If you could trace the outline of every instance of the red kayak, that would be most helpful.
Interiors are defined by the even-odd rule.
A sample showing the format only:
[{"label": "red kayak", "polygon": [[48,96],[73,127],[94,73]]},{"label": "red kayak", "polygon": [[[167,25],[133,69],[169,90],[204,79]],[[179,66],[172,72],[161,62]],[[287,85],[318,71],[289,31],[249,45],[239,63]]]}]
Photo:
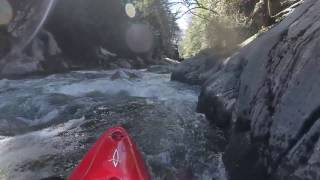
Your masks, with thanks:
[{"label": "red kayak", "polygon": [[145,165],[135,145],[130,138],[127,132],[121,127],[114,127],[106,131],[89,150],[84,157],[78,166],[76,167],[68,178],[68,180],[149,180],[150,178],[149,174]]}]

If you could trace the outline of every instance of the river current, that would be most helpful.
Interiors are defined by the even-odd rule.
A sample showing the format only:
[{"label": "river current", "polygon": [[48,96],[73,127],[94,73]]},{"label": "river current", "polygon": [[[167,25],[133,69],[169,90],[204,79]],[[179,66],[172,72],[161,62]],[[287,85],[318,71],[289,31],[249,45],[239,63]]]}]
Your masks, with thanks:
[{"label": "river current", "polygon": [[110,71],[79,71],[42,77],[32,77],[16,80],[0,79],[0,179],[40,179],[45,177],[56,176],[66,177],[88,149],[103,132],[110,127],[120,125],[126,128],[141,152],[153,179],[178,179],[223,180],[227,179],[222,159],[222,151],[225,141],[222,131],[210,125],[202,114],[196,113],[197,98],[199,94],[199,87],[170,81],[170,74],[160,74],[149,72],[145,70],[127,70],[123,69]]}]

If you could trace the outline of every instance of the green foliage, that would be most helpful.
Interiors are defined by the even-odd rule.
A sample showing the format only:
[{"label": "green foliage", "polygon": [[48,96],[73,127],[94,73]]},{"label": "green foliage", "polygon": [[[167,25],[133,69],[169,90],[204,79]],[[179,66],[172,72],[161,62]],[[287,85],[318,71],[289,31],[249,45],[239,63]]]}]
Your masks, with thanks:
[{"label": "green foliage", "polygon": [[0,169],[0,179],[4,178],[2,179],[4,179],[6,174],[4,170]]},{"label": "green foliage", "polygon": [[157,46],[159,46],[158,48],[164,51],[164,54],[169,57],[174,57],[176,50],[177,38],[179,33],[179,29],[177,25],[175,16],[170,9],[168,0],[137,0],[133,2],[141,14],[141,18],[149,23],[153,28]]},{"label": "green foliage", "polygon": [[179,46],[179,53],[184,57],[189,57],[193,56],[199,52],[201,50],[207,47],[207,46],[204,34],[206,29],[206,27],[202,24],[206,23],[206,20],[198,17],[194,16],[190,24],[188,29],[187,29],[185,37],[184,37]]},{"label": "green foliage", "polygon": [[200,8],[195,11],[192,16],[191,21],[187,30],[184,37],[179,46],[179,51],[182,56],[186,58],[194,55],[204,49],[212,48],[221,51],[221,50],[228,51],[234,49],[237,45],[248,36],[241,34],[244,30],[246,28],[245,24],[246,18],[240,11],[240,0],[198,0],[206,7],[212,9],[217,13]]}]

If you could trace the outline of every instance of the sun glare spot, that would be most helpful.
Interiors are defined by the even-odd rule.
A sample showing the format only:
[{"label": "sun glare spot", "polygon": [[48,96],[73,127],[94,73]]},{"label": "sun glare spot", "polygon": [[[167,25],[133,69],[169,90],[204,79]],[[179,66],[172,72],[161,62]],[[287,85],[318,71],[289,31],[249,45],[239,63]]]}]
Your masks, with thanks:
[{"label": "sun glare spot", "polygon": [[0,0],[0,25],[7,24],[9,23],[12,18],[13,14],[13,12],[12,8],[8,2],[7,0]]},{"label": "sun glare spot", "polygon": [[136,14],[136,10],[133,4],[129,3],[128,2],[125,6],[125,10],[128,17],[133,18],[134,18]]}]

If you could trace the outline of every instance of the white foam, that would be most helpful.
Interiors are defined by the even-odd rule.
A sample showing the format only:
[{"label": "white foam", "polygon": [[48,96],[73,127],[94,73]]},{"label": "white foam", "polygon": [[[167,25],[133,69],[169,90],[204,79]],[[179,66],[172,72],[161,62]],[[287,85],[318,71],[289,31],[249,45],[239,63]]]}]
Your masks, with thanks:
[{"label": "white foam", "polygon": [[[10,118],[16,113],[16,119],[20,119],[21,121],[30,125],[36,125],[50,122],[60,115],[67,106],[78,101],[85,104],[90,102],[86,100],[82,101],[91,93],[101,93],[107,95],[115,95],[124,92],[130,96],[156,99],[170,102],[171,101],[187,101],[196,102],[198,94],[197,89],[177,82],[170,82],[170,74],[158,74],[147,72],[144,70],[123,70],[104,71],[80,71],[53,75],[43,78],[19,80],[0,80],[0,111],[8,111],[3,108],[10,108],[10,115],[0,114],[0,118]],[[61,104],[53,104],[49,101],[56,98],[57,93],[76,100],[70,102],[66,101]],[[117,72],[120,76],[115,79],[112,78]],[[121,76],[121,73],[128,75],[126,76]],[[94,100],[94,97],[89,96]]]},{"label": "white foam", "polygon": [[32,159],[37,159],[45,154],[45,155],[53,153],[57,153],[57,149],[53,147],[54,143],[52,142],[63,142],[63,137],[56,136],[57,135],[70,129],[78,126],[85,119],[83,117],[79,119],[74,119],[62,124],[51,127],[41,130],[14,137],[0,137],[0,169],[5,169],[9,167],[13,167],[21,162],[26,161]]},{"label": "white foam", "polygon": [[171,82],[168,75],[163,75],[148,73],[144,73],[142,79],[121,79],[111,80],[108,78],[91,79],[73,83],[68,84],[57,87],[49,87],[48,91],[52,93],[59,93],[74,96],[82,96],[88,93],[93,92],[98,92],[110,94],[116,94],[124,91],[128,93],[129,95],[137,97],[143,97],[150,98],[148,97],[157,98],[162,100],[173,99],[184,99],[195,100],[198,94],[194,91],[186,89],[177,90],[178,83],[174,82]]}]

